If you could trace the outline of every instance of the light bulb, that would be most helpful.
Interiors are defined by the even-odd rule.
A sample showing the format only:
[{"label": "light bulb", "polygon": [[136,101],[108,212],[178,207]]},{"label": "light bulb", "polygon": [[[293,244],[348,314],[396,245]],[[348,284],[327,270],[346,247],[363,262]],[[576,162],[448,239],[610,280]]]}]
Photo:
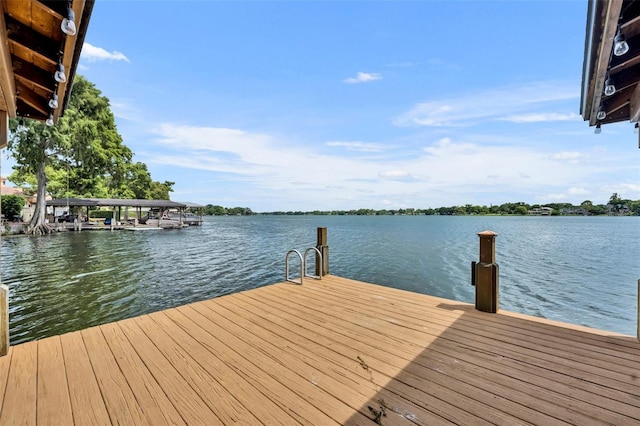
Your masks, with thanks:
[{"label": "light bulb", "polygon": [[62,20],[61,27],[62,31],[66,34],[72,36],[76,34],[75,15],[71,7],[68,7],[67,12],[67,17]]},{"label": "light bulb", "polygon": [[613,79],[609,78],[608,77],[605,83],[604,94],[607,96],[612,96],[616,91],[615,85],[614,84]]},{"label": "light bulb", "polygon": [[56,93],[54,93],[48,103],[49,107],[54,109],[58,108],[59,104],[58,103],[58,97]]},{"label": "light bulb", "polygon": [[596,134],[600,134],[602,130],[601,129],[601,125],[599,122],[596,126],[594,133]]},{"label": "light bulb", "polygon": [[596,118],[599,120],[604,120],[606,117],[606,112],[603,107],[597,113]]},{"label": "light bulb", "polygon": [[621,56],[628,52],[629,48],[629,46],[625,39],[624,35],[619,32],[618,33],[614,39],[614,55],[617,56]]},{"label": "light bulb", "polygon": [[46,125],[49,126],[53,126],[54,124],[54,120],[52,112],[51,114],[50,112],[49,117],[45,122]]},{"label": "light bulb", "polygon": [[66,79],[65,70],[64,66],[60,63],[58,63],[56,73],[55,71],[54,78],[55,80],[60,83],[66,83]]}]

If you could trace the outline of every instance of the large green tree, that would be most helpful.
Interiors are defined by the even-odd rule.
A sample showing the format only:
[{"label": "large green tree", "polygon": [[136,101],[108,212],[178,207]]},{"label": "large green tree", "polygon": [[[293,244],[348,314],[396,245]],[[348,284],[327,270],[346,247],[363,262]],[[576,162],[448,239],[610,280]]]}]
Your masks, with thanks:
[{"label": "large green tree", "polygon": [[[108,99],[89,81],[78,75],[75,79],[68,107],[64,115],[56,125],[49,127],[40,121],[26,120],[22,125],[16,120],[11,120],[10,124],[11,136],[9,142],[9,149],[17,163],[9,180],[19,185],[24,185],[32,181],[34,176],[37,183],[37,202],[33,218],[29,226],[29,232],[36,234],[49,233],[50,229],[45,223],[46,199],[48,179],[47,170],[66,170],[66,192],[79,196],[90,197],[108,196],[110,188],[117,188],[122,186],[125,173],[125,166],[131,162],[132,151],[122,143],[122,139],[117,130]],[[58,180],[58,190],[62,186]]]}]

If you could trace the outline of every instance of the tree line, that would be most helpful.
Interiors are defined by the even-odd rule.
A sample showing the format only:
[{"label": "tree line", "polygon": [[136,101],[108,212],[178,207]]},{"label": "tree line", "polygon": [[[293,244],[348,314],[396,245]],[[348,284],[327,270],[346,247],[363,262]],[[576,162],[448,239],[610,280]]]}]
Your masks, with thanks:
[{"label": "tree line", "polygon": [[[579,206],[568,203],[530,204],[523,202],[506,203],[499,205],[482,206],[469,204],[457,206],[430,208],[373,209],[365,208],[346,210],[339,210],[323,211],[319,210],[307,211],[277,211],[258,213],[265,215],[528,215],[536,209],[551,208],[550,215],[605,215],[613,213],[622,213],[632,215],[640,215],[640,200],[623,199],[615,192],[606,204],[595,204],[590,200],[585,200]],[[237,207],[232,209],[209,204],[203,210],[204,215],[243,215],[254,214],[250,208]]]},{"label": "tree line", "polygon": [[8,180],[25,190],[26,195],[38,194],[34,213],[27,233],[41,234],[52,232],[45,222],[46,195],[50,194],[54,198],[76,197],[85,198],[164,199],[168,199],[174,183],[169,181],[162,182],[154,181],[145,163],[133,161],[133,152],[126,146],[117,130],[114,117],[109,101],[95,85],[78,74],[74,80],[69,102],[64,115],[55,125],[49,126],[39,121],[22,118],[9,120],[10,134],[8,148],[16,163]]}]

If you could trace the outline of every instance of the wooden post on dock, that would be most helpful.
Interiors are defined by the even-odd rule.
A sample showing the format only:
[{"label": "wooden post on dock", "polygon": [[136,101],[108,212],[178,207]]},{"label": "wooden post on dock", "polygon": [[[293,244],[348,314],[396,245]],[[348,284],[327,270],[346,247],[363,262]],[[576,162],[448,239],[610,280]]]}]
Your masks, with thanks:
[{"label": "wooden post on dock", "polygon": [[0,285],[0,356],[3,356],[7,354],[9,347],[9,308],[8,303],[9,291],[8,286],[4,285]]},{"label": "wooden post on dock", "polygon": [[637,321],[637,338],[640,342],[640,278],[638,281],[638,295],[637,293],[638,299],[637,310],[638,314]]},{"label": "wooden post on dock", "polygon": [[315,276],[323,276],[329,274],[329,248],[327,244],[327,227],[317,227],[317,243],[316,247],[322,255],[322,261],[321,263],[319,257],[316,253],[316,259],[315,266],[316,264]]},{"label": "wooden post on dock", "polygon": [[498,233],[488,230],[476,234],[480,237],[480,257],[479,261],[475,266],[476,304],[476,309],[484,312],[495,313],[498,311],[499,301],[499,273],[498,266],[495,262],[495,239]]}]

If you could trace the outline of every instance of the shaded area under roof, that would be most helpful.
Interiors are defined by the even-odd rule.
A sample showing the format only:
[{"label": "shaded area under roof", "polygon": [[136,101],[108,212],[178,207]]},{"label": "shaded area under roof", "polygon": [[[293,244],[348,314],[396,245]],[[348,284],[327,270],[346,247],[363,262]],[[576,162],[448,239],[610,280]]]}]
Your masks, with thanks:
[{"label": "shaded area under roof", "polygon": [[87,198],[57,198],[59,199],[47,200],[47,206],[64,207],[68,206],[75,207],[81,206],[96,207],[121,207],[170,208],[183,208],[190,207],[186,204],[167,200],[127,199],[109,199]]}]

